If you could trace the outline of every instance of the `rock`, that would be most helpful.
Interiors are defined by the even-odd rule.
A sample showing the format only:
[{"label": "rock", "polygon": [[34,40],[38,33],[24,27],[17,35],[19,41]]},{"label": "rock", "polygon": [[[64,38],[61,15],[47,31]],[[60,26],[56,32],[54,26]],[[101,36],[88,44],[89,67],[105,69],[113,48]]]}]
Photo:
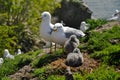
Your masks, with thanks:
[{"label": "rock", "polygon": [[91,15],[92,13],[88,7],[84,4],[82,0],[62,0],[61,3],[61,8],[57,8],[54,13],[53,15],[57,17],[58,17],[58,22],[64,21],[63,22],[68,26],[69,26],[79,29],[79,27],[81,22],[86,20],[87,19],[91,18]]}]

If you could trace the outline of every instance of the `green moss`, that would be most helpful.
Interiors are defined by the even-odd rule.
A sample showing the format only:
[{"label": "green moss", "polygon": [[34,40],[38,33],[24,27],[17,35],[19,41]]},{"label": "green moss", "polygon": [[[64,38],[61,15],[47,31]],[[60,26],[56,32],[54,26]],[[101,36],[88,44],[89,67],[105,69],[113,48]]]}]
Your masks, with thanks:
[{"label": "green moss", "polygon": [[89,74],[85,76],[85,80],[119,80],[120,78],[119,74],[120,76],[120,74],[116,72],[115,71],[113,67],[102,66],[100,67],[96,70],[90,74]]},{"label": "green moss", "polygon": [[120,37],[119,33],[120,35],[120,27],[116,26],[111,29],[102,33],[92,31],[89,35],[90,36],[86,38],[88,38],[86,48],[87,46],[88,51],[94,52],[95,51],[99,51],[113,45],[110,41],[112,39],[119,39]]},{"label": "green moss", "polygon": [[65,80],[65,77],[60,75],[52,75],[48,77],[47,80]]},{"label": "green moss", "polygon": [[119,55],[120,51],[120,45],[114,45],[110,46],[106,48],[101,51],[97,51],[93,54],[90,56],[97,59],[101,59],[102,61],[103,62],[107,64],[114,65],[119,65],[120,63],[120,58],[119,60],[120,56],[120,53]]},{"label": "green moss", "polygon": [[59,50],[55,53],[49,54],[45,54],[38,59],[33,61],[35,62],[32,63],[33,68],[34,67],[41,67],[48,64],[49,63],[59,58],[60,58],[62,51],[63,50]]},{"label": "green moss", "polygon": [[90,23],[90,27],[89,30],[92,30],[102,25],[107,23],[108,22],[104,19],[96,19],[98,20],[93,19],[89,19],[86,21],[89,25]]}]

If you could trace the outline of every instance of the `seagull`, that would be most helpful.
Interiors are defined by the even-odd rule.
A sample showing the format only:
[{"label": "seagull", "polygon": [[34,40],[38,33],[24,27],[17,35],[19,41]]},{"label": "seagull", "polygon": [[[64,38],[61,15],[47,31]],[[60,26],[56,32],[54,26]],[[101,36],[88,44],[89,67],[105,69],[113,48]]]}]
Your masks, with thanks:
[{"label": "seagull", "polygon": [[[53,39],[51,35],[52,29],[54,26],[51,22],[51,14],[49,12],[45,11],[41,14],[42,21],[40,27],[40,36],[48,42],[54,42],[53,41]],[[50,51],[51,53],[51,48]],[[50,43],[48,43],[48,44],[49,44]],[[51,44],[52,44],[53,43],[51,43]]]},{"label": "seagull", "polygon": [[83,56],[79,49],[77,48],[75,48],[71,54],[70,52],[67,56],[67,58],[65,62],[66,65],[72,67],[78,67],[82,65],[83,63]]},{"label": "seagull", "polygon": [[71,35],[69,39],[65,42],[64,47],[64,51],[67,53],[73,52],[73,50],[79,46],[79,41],[76,36],[77,35]]},{"label": "seagull", "polygon": [[76,35],[77,38],[80,38],[85,36],[85,33],[80,30],[66,26],[64,26],[60,23],[56,23],[53,28],[52,30],[52,34],[51,34],[53,38],[55,43],[59,44],[64,46],[65,42],[68,40],[71,35]]},{"label": "seagull", "polygon": [[114,20],[120,21],[120,11],[118,10],[117,9],[110,19],[107,20],[111,20],[109,21]]},{"label": "seagull", "polygon": [[0,58],[0,67],[2,65],[4,61],[3,58]]},{"label": "seagull", "polygon": [[80,30],[83,30],[81,31],[86,32],[87,29],[88,31],[88,27],[89,28],[87,23],[84,21],[82,21],[80,26]]},{"label": "seagull", "polygon": [[22,54],[21,50],[19,48],[18,51],[17,50],[16,55],[18,55]]},{"label": "seagull", "polygon": [[4,52],[4,58],[7,58],[14,59],[14,56],[9,53],[8,49],[5,49]]}]

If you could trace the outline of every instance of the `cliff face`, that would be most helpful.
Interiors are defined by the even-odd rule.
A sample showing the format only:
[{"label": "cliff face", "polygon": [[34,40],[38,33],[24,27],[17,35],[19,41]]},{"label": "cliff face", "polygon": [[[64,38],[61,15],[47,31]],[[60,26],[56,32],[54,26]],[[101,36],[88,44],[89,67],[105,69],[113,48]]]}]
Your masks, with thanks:
[{"label": "cliff face", "polygon": [[85,21],[87,19],[91,18],[92,11],[90,11],[90,9],[85,5],[84,4],[82,0],[62,0],[61,3],[61,8],[56,9],[54,15],[58,17],[58,19],[59,23],[61,20],[68,26],[74,27],[75,28],[79,28],[81,21]]}]

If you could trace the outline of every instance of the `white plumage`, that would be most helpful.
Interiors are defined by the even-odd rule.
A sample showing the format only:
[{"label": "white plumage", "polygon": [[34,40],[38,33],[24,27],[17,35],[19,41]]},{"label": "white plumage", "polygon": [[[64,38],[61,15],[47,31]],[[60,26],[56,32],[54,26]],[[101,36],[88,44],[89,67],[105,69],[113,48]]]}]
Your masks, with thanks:
[{"label": "white plumage", "polygon": [[17,53],[16,51],[16,55],[18,55],[22,54],[21,49],[18,49]]},{"label": "white plumage", "polygon": [[80,30],[78,30],[74,28],[69,28],[71,27],[64,26],[60,23],[56,23],[53,28],[52,34],[51,34],[53,38],[55,43],[57,43],[61,45],[65,45],[63,44],[68,40],[71,35],[76,35],[78,39],[79,38],[83,37],[86,35]]},{"label": "white plumage", "polygon": [[120,11],[118,10],[117,9],[110,19],[107,20],[111,20],[109,21],[114,20],[120,21]]},{"label": "white plumage", "polygon": [[4,61],[3,58],[0,58],[0,67],[2,65]]},{"label": "white plumage", "polygon": [[[56,23],[54,26],[51,22],[51,14],[48,12],[43,12],[41,16],[42,20],[40,27],[40,36],[46,40],[48,41],[57,43],[61,45],[64,45],[65,41],[72,35],[74,34],[75,35],[78,37],[82,37],[86,35],[80,30],[74,29],[76,28],[65,27],[60,23]],[[54,28],[58,29],[56,30],[58,31],[54,31]],[[62,28],[59,28],[60,27]]]},{"label": "white plumage", "polygon": [[87,29],[88,31],[88,27],[89,28],[87,23],[84,21],[82,21],[80,26],[80,30],[83,30],[81,31],[86,32]]},{"label": "white plumage", "polygon": [[4,58],[7,58],[14,59],[14,56],[9,53],[8,49],[5,49],[4,52]]},{"label": "white plumage", "polygon": [[51,14],[48,12],[43,12],[41,15],[42,21],[40,27],[40,36],[47,41],[48,41],[52,42],[52,38],[51,34],[53,26],[54,26],[51,22]]}]

